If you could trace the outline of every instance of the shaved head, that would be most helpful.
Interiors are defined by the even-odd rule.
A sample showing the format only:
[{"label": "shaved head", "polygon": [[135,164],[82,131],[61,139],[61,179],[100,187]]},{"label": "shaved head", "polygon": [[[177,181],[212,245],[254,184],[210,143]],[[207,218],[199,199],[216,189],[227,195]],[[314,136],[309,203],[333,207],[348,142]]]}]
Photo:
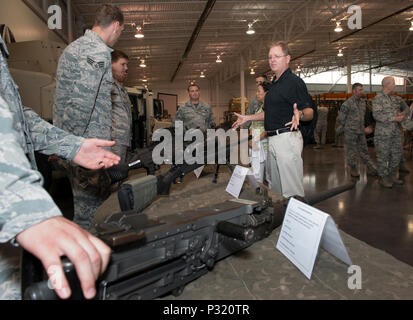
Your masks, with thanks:
[{"label": "shaved head", "polygon": [[385,87],[389,87],[387,86],[391,85],[395,84],[395,81],[393,77],[389,76],[385,77],[384,77],[382,81],[382,86]]},{"label": "shaved head", "polygon": [[393,77],[389,76],[385,77],[384,77],[382,81],[383,92],[386,94],[391,94],[394,92],[395,88],[395,80]]}]

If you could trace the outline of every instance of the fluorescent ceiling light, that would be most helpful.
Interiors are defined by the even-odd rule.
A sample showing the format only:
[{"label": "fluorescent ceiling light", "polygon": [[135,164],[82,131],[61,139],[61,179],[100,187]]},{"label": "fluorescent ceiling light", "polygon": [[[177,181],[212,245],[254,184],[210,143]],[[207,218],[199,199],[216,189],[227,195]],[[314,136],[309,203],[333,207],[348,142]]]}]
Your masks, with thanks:
[{"label": "fluorescent ceiling light", "polygon": [[141,26],[137,26],[136,29],[137,29],[137,33],[135,34],[135,38],[144,38],[144,35],[142,31],[142,27]]},{"label": "fluorescent ceiling light", "polygon": [[342,32],[343,30],[341,26],[341,23],[339,22],[335,23],[337,24],[335,29],[333,30],[336,32]]},{"label": "fluorescent ceiling light", "polygon": [[245,32],[249,35],[251,35],[255,34],[255,30],[253,28],[253,24],[251,23],[249,24],[248,25],[248,30]]}]

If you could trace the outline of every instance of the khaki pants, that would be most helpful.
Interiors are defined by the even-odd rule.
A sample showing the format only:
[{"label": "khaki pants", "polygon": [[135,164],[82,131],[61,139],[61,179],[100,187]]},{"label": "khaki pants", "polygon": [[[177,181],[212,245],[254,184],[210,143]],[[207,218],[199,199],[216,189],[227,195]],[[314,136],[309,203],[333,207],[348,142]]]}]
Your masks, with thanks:
[{"label": "khaki pants", "polygon": [[269,137],[269,149],[268,154],[270,169],[272,189],[273,191],[286,197],[290,197],[296,195],[304,197],[303,178],[303,161],[301,156],[303,147],[303,139],[300,131],[295,131]]}]

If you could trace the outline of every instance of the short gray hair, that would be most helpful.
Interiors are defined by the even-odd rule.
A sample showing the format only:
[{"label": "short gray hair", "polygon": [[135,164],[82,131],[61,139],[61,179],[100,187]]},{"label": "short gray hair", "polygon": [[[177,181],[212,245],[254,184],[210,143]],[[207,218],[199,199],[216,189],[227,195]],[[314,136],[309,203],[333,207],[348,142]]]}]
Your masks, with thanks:
[{"label": "short gray hair", "polygon": [[274,47],[280,47],[285,55],[290,55],[291,57],[291,51],[289,47],[287,42],[282,41],[278,41],[270,44],[270,49]]}]

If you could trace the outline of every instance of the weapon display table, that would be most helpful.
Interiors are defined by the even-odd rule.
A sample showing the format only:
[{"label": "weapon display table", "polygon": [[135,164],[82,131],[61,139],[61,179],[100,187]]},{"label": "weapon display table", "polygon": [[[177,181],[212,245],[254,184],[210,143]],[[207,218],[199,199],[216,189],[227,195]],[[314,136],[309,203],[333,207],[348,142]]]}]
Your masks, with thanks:
[{"label": "weapon display table", "polygon": [[[385,252],[374,248],[340,231],[341,236],[354,265],[360,266],[362,273],[362,289],[349,289],[348,282],[352,274],[347,273],[348,267],[324,250],[320,250],[313,272],[312,279],[308,280],[288,259],[275,248],[280,230],[278,227],[270,236],[237,253],[217,262],[212,271],[187,285],[180,296],[167,295],[161,299],[198,300],[213,299],[211,300],[297,299],[413,299],[413,267],[401,262]],[[149,217],[161,218],[166,215],[219,203],[232,198],[225,190],[230,177],[229,169],[221,173],[217,184],[211,184],[214,166],[206,166],[205,171],[212,174],[204,175],[198,181],[193,173],[186,176],[183,184],[173,185],[169,197],[161,197],[156,200],[143,211]],[[100,211],[95,219],[100,220],[104,218],[105,212]]]},{"label": "weapon display table", "polygon": [[202,277],[188,284],[181,295],[177,297],[170,295],[162,299],[197,300],[256,300],[306,299],[311,300],[317,299],[328,300],[351,299],[359,300],[366,299],[389,299],[393,300],[413,299],[413,267],[401,262],[385,252],[374,248],[340,231],[344,243],[354,264],[361,267],[362,275],[362,289],[356,289],[352,290],[348,288],[348,280],[351,275],[347,273],[347,266],[322,249],[315,263],[311,281],[307,279],[286,257],[274,248],[280,231],[279,227],[267,238],[238,253],[218,262],[212,270]]}]

